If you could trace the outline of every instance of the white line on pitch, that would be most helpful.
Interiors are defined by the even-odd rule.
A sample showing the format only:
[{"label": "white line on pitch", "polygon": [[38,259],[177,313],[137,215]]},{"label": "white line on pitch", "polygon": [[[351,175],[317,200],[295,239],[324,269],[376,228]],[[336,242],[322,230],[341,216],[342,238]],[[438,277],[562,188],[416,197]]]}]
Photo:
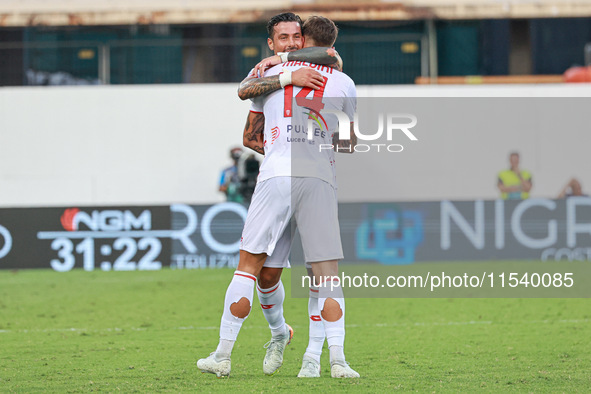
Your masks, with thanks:
[{"label": "white line on pitch", "polygon": [[[381,328],[394,327],[423,326],[446,326],[469,325],[490,325],[496,323],[492,321],[477,321],[455,322],[452,321],[448,322],[433,322],[425,323],[421,322],[409,323],[387,323],[365,324],[346,324],[346,328],[375,327]],[[93,329],[81,328],[67,328],[45,329],[28,329],[14,330],[0,329],[0,334],[5,333],[35,333],[58,332],[121,332],[126,330],[137,331],[147,331],[148,327],[140,327],[120,328],[116,327],[114,328]],[[571,323],[575,324],[591,322],[591,319],[562,319],[560,320],[542,320],[519,322],[511,322],[511,324],[541,324],[564,323]],[[218,330],[220,326],[179,326],[181,327],[170,328],[173,330]],[[241,329],[267,329],[269,326],[256,326],[246,325]],[[292,325],[292,327],[302,329],[308,326]],[[163,329],[168,331],[168,328]]]}]

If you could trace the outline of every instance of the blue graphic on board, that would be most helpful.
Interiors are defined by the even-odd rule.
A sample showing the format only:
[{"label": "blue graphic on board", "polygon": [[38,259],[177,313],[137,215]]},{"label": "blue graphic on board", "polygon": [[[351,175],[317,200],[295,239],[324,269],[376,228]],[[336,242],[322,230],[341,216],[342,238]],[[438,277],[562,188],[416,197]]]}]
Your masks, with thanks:
[{"label": "blue graphic on board", "polygon": [[386,209],[383,204],[371,204],[364,207],[366,211],[365,219],[356,230],[356,250],[357,258],[367,260],[374,260],[386,265],[405,264],[413,263],[415,259],[415,250],[422,242],[424,238],[422,212],[414,211],[393,209],[390,203]]}]

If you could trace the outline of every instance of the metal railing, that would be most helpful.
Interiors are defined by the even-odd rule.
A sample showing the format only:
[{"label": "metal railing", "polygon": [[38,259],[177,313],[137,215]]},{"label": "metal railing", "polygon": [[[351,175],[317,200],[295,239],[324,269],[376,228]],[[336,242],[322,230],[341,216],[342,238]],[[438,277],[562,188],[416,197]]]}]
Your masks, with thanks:
[{"label": "metal railing", "polygon": [[[266,42],[252,38],[221,38],[217,39],[201,39],[115,40],[106,42],[88,41],[62,42],[24,42],[0,43],[0,86],[99,84],[201,83],[237,82],[243,79],[254,64],[264,57],[271,55]],[[383,34],[339,38],[336,46],[344,61],[345,72],[359,84],[378,84],[413,83],[416,76],[429,76],[429,41],[424,34]]]}]

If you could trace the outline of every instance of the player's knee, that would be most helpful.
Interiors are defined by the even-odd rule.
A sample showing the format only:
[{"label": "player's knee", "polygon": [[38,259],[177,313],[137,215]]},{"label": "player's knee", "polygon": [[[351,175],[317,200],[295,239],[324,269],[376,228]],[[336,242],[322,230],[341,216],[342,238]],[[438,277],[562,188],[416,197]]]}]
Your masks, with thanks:
[{"label": "player's knee", "polygon": [[243,318],[247,317],[250,312],[251,307],[250,302],[246,297],[242,297],[238,302],[233,303],[230,307],[230,311],[232,315],[238,318]]},{"label": "player's knee", "polygon": [[268,289],[276,285],[279,281],[281,276],[281,272],[275,272],[271,270],[262,270],[259,275],[258,280],[259,287],[263,289]]},{"label": "player's knee", "polygon": [[258,282],[261,289],[268,289],[274,286],[278,283],[278,280],[274,280],[274,278],[264,278],[260,277]]},{"label": "player's knee", "polygon": [[325,301],[323,309],[321,312],[322,317],[327,321],[332,322],[339,320],[343,315],[343,313],[339,303],[331,298],[329,298]]}]

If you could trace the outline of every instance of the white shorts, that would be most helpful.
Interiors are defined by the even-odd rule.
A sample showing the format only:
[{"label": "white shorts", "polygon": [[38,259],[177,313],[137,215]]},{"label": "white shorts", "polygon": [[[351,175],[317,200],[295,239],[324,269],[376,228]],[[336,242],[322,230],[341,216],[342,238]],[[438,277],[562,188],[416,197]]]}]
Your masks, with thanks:
[{"label": "white shorts", "polygon": [[[343,259],[343,255],[338,220],[338,212],[336,192],[330,184],[317,178],[275,177],[258,183],[255,189],[242,234],[241,249],[254,254],[266,253],[268,257],[264,265],[266,267],[285,268],[290,266],[288,259],[296,225],[299,229],[306,262],[314,262]],[[293,216],[295,223],[291,222]]]}]

